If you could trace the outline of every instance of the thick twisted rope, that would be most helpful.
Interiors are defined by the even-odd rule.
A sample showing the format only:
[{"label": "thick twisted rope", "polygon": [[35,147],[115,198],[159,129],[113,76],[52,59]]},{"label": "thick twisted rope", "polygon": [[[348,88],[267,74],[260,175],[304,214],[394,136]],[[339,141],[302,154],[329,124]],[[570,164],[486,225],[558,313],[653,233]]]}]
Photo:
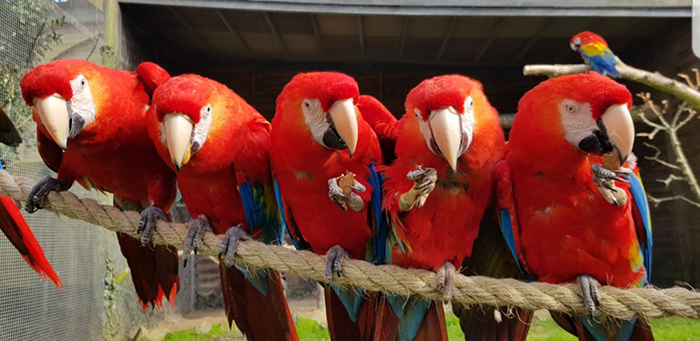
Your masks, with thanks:
[{"label": "thick twisted rope", "polygon": [[[456,274],[452,301],[465,305],[488,305],[498,307],[519,307],[530,310],[544,309],[569,313],[585,314],[579,288],[576,284],[556,285],[544,283],[527,283],[512,279],[498,279]],[[597,314],[622,319],[629,319],[635,316],[645,316],[651,318],[670,316],[679,316],[691,318],[700,318],[700,293],[677,287],[668,289],[638,288],[626,289],[604,286],[600,288],[602,301]],[[444,293],[437,288],[435,273],[416,269],[405,269],[390,265],[375,266],[367,262],[356,260],[345,260],[343,264],[343,277],[333,277],[333,283],[345,287],[353,287],[405,296],[414,295],[433,300],[442,300]],[[323,282],[326,264],[325,258],[306,251],[296,251],[280,246],[266,245],[256,241],[240,241],[234,262],[252,268],[268,268]],[[139,237],[136,232],[140,216],[137,212],[120,210],[112,206],[104,206],[91,199],[80,199],[68,191],[59,193],[50,192],[45,209],[76,219],[102,226],[109,230]],[[13,177],[3,169],[0,173],[0,195],[7,195],[23,203],[34,184],[32,180],[22,177]],[[182,224],[159,221],[151,241],[156,244],[183,246],[188,227]],[[206,232],[197,254],[217,257],[222,239],[210,232]]]}]

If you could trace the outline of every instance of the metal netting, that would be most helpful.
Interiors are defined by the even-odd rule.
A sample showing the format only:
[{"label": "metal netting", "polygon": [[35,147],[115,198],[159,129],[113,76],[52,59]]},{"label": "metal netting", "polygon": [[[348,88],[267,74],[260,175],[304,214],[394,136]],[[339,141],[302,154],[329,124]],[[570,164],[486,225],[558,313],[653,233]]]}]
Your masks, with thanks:
[{"label": "metal netting", "polygon": [[[46,282],[28,266],[5,236],[0,234],[0,340],[103,340],[106,323],[105,284],[107,259],[112,259],[117,272],[125,268],[125,261],[119,255],[115,235],[97,227],[41,211],[25,217],[41,245],[49,261],[65,285],[65,289],[57,289],[51,282]],[[43,163],[36,150],[36,133],[30,110],[23,102],[19,90],[19,81],[28,68],[49,60],[65,58],[89,58],[94,62],[101,63],[100,46],[104,45],[101,32],[104,26],[104,15],[101,9],[92,4],[103,1],[73,0],[1,0],[0,5],[0,104],[18,126],[24,141],[19,148],[0,147],[0,152],[10,173],[35,178],[53,173]],[[89,193],[76,184],[72,190],[82,197],[96,197],[95,192]]]}]

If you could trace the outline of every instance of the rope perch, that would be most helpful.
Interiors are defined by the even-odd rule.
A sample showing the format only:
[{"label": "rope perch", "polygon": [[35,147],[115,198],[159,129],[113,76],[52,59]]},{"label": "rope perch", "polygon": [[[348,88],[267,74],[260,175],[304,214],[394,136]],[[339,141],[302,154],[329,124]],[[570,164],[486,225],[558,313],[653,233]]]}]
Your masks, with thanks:
[{"label": "rope perch", "polygon": [[[452,301],[465,305],[488,305],[498,307],[510,307],[515,306],[530,310],[544,309],[569,313],[585,314],[578,286],[574,284],[556,285],[544,283],[527,283],[512,279],[498,279],[456,274]],[[600,289],[602,301],[597,313],[599,317],[608,316],[621,319],[629,319],[635,316],[654,318],[669,316],[678,316],[690,318],[700,318],[700,293],[677,287],[666,289],[641,288],[621,289],[603,285]],[[390,265],[376,266],[364,261],[346,259],[343,264],[343,277],[333,277],[333,283],[345,287],[357,287],[372,291],[380,291],[402,296],[414,295],[433,300],[442,300],[443,294],[436,286],[435,273],[416,269],[405,269]],[[253,268],[268,268],[323,282],[325,270],[325,258],[306,251],[294,251],[281,246],[266,245],[256,241],[240,241],[235,259],[236,263]],[[70,191],[58,193],[50,192],[46,209],[65,216],[102,226],[107,230],[126,233],[135,237],[140,215],[132,211],[122,211],[115,207],[101,205],[93,199],[80,199]],[[7,195],[23,203],[34,184],[33,180],[23,177],[14,177],[4,170],[0,170],[0,195]],[[182,224],[159,221],[152,237],[154,244],[183,246],[188,227]],[[217,257],[221,239],[210,232],[206,232],[198,251],[199,255]]]}]

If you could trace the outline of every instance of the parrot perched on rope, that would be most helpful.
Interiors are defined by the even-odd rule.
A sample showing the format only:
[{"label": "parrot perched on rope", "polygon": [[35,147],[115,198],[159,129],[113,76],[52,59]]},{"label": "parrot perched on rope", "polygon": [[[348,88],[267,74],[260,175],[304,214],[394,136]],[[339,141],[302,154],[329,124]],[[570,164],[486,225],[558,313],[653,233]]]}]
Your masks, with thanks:
[{"label": "parrot perched on rope", "polygon": [[[142,225],[153,225],[156,219],[167,219],[166,214],[156,207],[169,209],[176,197],[175,175],[160,158],[148,135],[145,120],[150,101],[150,95],[157,86],[169,78],[169,74],[157,65],[147,62],[140,64],[135,72],[130,72],[101,67],[84,60],[67,59],[54,61],[35,67],[24,76],[20,84],[25,102],[33,108],[33,118],[36,123],[39,154],[48,167],[58,173],[57,178],[47,176],[39,181],[31,191],[25,206],[29,213],[41,208],[50,191],[66,191],[76,181],[86,188],[113,193],[116,205],[124,209],[142,210]],[[122,253],[127,260],[138,297],[143,309],[153,306],[161,307],[163,296],[172,304],[179,287],[177,250],[173,247],[146,245],[150,231],[145,231],[141,240],[122,233],[117,234]]]},{"label": "parrot perched on rope", "polygon": [[[581,289],[587,313],[593,315],[601,299],[598,289],[600,284],[623,288],[644,286],[650,279],[652,238],[648,204],[641,182],[631,169],[635,168],[633,155],[634,128],[629,109],[633,99],[626,87],[608,78],[593,72],[553,78],[543,82],[523,96],[511,130],[505,158],[497,167],[496,184],[502,231],[520,267],[529,279],[551,283],[577,282]],[[573,316],[553,313],[555,320],[564,328],[582,340],[653,340],[648,324],[641,318],[628,321],[595,318],[584,315]]]},{"label": "parrot perched on rope", "polygon": [[[455,272],[464,260],[472,254],[473,243],[477,236],[483,215],[492,198],[492,173],[496,163],[504,154],[504,137],[496,111],[489,103],[479,82],[460,75],[446,75],[425,80],[409,92],[406,101],[406,114],[396,123],[375,117],[367,117],[381,137],[396,140],[396,160],[382,171],[385,177],[383,209],[389,213],[393,233],[389,233],[388,262],[399,266],[421,268],[437,272],[438,286],[444,289],[446,300],[451,297]],[[383,340],[447,340],[444,311],[441,303],[420,299],[385,295],[378,319],[378,329]]]},{"label": "parrot perched on rope", "polygon": [[613,77],[621,77],[621,75],[616,68],[616,60],[615,56],[608,46],[607,42],[599,35],[595,33],[587,31],[585,31],[575,35],[570,41],[570,46],[574,51],[579,52],[586,63],[591,65],[593,71],[600,73],[602,75],[609,75]]},{"label": "parrot perched on rope", "polygon": [[239,240],[253,238],[269,244],[282,244],[284,232],[276,202],[269,158],[270,148],[270,123],[233,91],[218,82],[196,75],[182,75],[168,80],[156,90],[153,96],[152,115],[149,133],[164,161],[177,172],[177,180],[183,200],[194,219],[188,223],[189,231],[183,251],[186,256],[192,248],[196,252],[205,229],[211,227],[216,234],[225,235],[220,255],[225,258],[220,268],[225,306],[229,324],[234,320],[241,331],[251,340],[298,340],[295,328],[284,293],[282,278],[278,271],[259,270],[254,273],[232,264]]},{"label": "parrot perched on rope", "polygon": [[[13,199],[7,196],[0,196],[0,229],[6,236],[28,264],[33,269],[40,275],[51,280],[57,287],[62,288],[63,284],[47,260],[41,247]],[[17,147],[22,141],[21,137],[15,126],[9,117],[1,107],[0,110],[0,143],[13,147]],[[0,161],[0,170],[4,169],[3,165]]]},{"label": "parrot perched on rope", "polygon": [[[291,236],[297,248],[311,249],[315,254],[327,254],[326,283],[330,282],[334,273],[342,275],[342,261],[347,258],[361,259],[373,262],[381,262],[375,249],[374,236],[381,230],[381,180],[374,167],[382,163],[381,149],[375,134],[358,111],[359,89],[354,79],[344,74],[333,72],[311,72],[296,75],[285,87],[277,99],[276,115],[273,120],[271,160],[279,191],[278,200]],[[374,330],[374,314],[377,294],[339,288],[330,284],[325,287],[327,319],[332,340],[371,340]],[[382,105],[377,102],[368,105]],[[382,107],[373,110],[386,110]]]}]

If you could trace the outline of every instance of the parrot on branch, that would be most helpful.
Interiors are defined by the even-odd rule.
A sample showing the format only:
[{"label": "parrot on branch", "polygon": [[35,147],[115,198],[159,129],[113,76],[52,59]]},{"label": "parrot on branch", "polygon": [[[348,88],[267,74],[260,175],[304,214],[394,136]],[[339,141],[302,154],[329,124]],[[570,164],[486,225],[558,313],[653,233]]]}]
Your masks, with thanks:
[{"label": "parrot on branch", "polygon": [[33,108],[33,118],[36,123],[39,154],[48,167],[58,173],[57,178],[46,176],[34,186],[25,204],[26,210],[31,213],[41,208],[50,191],[67,191],[76,180],[85,188],[114,193],[115,205],[123,209],[142,210],[140,225],[145,228],[141,241],[121,232],[117,234],[122,253],[128,261],[138,298],[144,310],[151,306],[161,307],[163,296],[172,304],[179,287],[177,250],[173,247],[147,245],[152,226],[157,219],[167,219],[166,214],[158,207],[169,209],[176,197],[175,175],[160,158],[148,135],[145,121],[150,102],[150,95],[157,86],[169,78],[169,74],[157,65],[147,62],[140,64],[135,72],[122,71],[99,66],[84,60],[67,59],[54,61],[32,68],[20,82],[25,103]]},{"label": "parrot on branch", "polygon": [[586,63],[591,65],[593,71],[600,73],[602,75],[609,75],[612,77],[621,77],[621,75],[615,66],[617,62],[615,56],[608,46],[607,42],[598,34],[589,31],[585,31],[575,35],[570,41],[570,46],[574,51],[579,52]]},{"label": "parrot on branch", "polygon": [[[460,75],[446,75],[425,80],[409,92],[405,104],[406,114],[396,123],[388,117],[366,117],[382,139],[396,140],[396,159],[391,165],[382,169],[385,178],[383,208],[390,217],[393,232],[389,233],[387,262],[398,266],[420,268],[437,272],[437,287],[444,289],[445,297],[449,301],[453,289],[455,272],[466,258],[472,255],[473,243],[479,233],[482,216],[491,202],[493,190],[492,175],[496,162],[502,158],[504,151],[504,137],[496,111],[489,103],[479,82]],[[378,316],[378,328],[382,340],[448,340],[442,303],[421,299],[384,295]],[[500,235],[495,240],[505,245]],[[495,223],[491,228],[498,231]]]},{"label": "parrot on branch", "polygon": [[[42,249],[21,213],[15,201],[11,198],[7,196],[0,196],[0,229],[6,236],[28,264],[33,269],[40,275],[51,280],[57,287],[62,288],[63,284],[55,272],[46,258]],[[9,117],[1,107],[0,110],[0,143],[13,147],[17,147],[22,141],[21,137],[15,126]],[[0,160],[0,170],[4,169],[4,166]]]},{"label": "parrot on branch", "polygon": [[525,94],[520,101],[506,149],[505,159],[497,165],[496,184],[502,231],[519,266],[530,280],[557,284],[575,282],[580,285],[586,313],[574,316],[558,313],[551,314],[562,327],[582,340],[654,340],[647,321],[640,317],[627,321],[592,317],[601,299],[598,287],[602,284],[623,288],[644,286],[650,279],[652,238],[648,206],[643,188],[639,179],[632,150],[635,133],[630,111],[632,96],[626,87],[595,72],[553,78],[543,82]]},{"label": "parrot on branch", "polygon": [[268,244],[282,244],[284,231],[277,206],[270,166],[270,123],[251,106],[226,86],[205,77],[189,74],[172,78],[159,87],[153,95],[152,115],[149,126],[149,133],[162,158],[177,174],[177,179],[182,197],[193,218],[188,224],[189,230],[183,251],[187,257],[192,249],[196,252],[205,229],[212,228],[214,233],[225,236],[219,256],[224,258],[220,265],[223,294],[229,325],[235,320],[237,327],[251,340],[298,340],[293,320],[286,301],[281,275],[278,271],[258,270],[252,273],[248,269],[235,265],[233,261],[239,240],[254,238]]},{"label": "parrot on branch", "polygon": [[[381,217],[381,179],[374,166],[382,164],[382,155],[378,139],[372,129],[362,118],[358,85],[350,76],[335,72],[311,72],[296,75],[285,87],[277,99],[276,115],[273,120],[271,160],[278,187],[278,201],[291,237],[297,248],[311,249],[316,254],[326,254],[327,258],[325,298],[327,319],[332,340],[371,340],[374,334],[374,316],[377,294],[351,289],[342,289],[330,284],[333,274],[342,275],[342,261],[347,258],[359,259],[380,263],[383,252],[376,252],[375,247],[386,243],[376,243],[375,237],[387,228]],[[374,102],[367,105],[379,105],[372,110],[386,110],[380,103]]]}]

